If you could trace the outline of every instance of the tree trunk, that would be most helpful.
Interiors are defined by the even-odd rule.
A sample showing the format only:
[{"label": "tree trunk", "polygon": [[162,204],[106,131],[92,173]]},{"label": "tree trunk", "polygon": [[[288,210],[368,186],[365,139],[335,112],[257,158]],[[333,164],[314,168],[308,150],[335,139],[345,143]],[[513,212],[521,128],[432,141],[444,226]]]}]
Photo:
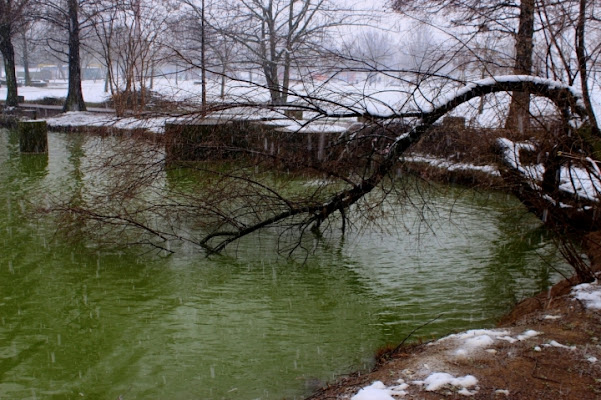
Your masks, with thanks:
[{"label": "tree trunk", "polygon": [[[535,0],[522,0],[520,6],[519,27],[515,42],[515,54],[514,75],[530,75],[532,71],[532,65],[534,26],[535,4]],[[530,107],[530,93],[526,92],[513,92],[512,98],[505,126],[506,129],[515,130],[522,132],[529,128],[530,122],[529,105]]]},{"label": "tree trunk", "polygon": [[294,3],[295,0],[290,0],[289,8],[288,27],[288,33],[286,39],[286,47],[284,57],[284,70],[282,86],[282,102],[283,104],[287,103],[288,93],[289,95],[290,75],[291,61],[292,43],[291,36],[293,35]]},{"label": "tree trunk", "polygon": [[278,71],[278,64],[274,58],[276,57],[275,38],[270,34],[270,50],[268,59],[264,61],[264,71],[266,79],[267,86],[269,90],[272,103],[275,104],[282,104],[282,93],[279,82]]},{"label": "tree trunk", "polygon": [[226,80],[227,66],[226,61],[224,58],[222,61],[221,80],[220,96],[221,100],[225,99],[225,92]]},{"label": "tree trunk", "polygon": [[22,34],[23,50],[23,58],[24,76],[24,80],[25,86],[30,86],[31,84],[31,78],[29,66],[29,56],[27,38],[25,34],[25,33]]},{"label": "tree trunk", "polygon": [[79,26],[78,11],[78,0],[68,0],[69,28],[69,65],[68,92],[63,111],[86,111],[81,84],[81,71]]},{"label": "tree trunk", "polygon": [[263,67],[266,79],[267,87],[269,89],[271,100],[273,104],[282,104],[282,93],[279,80],[278,71],[277,38],[277,33],[275,25],[275,20],[273,14],[273,2],[269,0],[269,5],[264,11],[263,15],[264,19],[263,35],[265,35],[265,29],[267,30],[269,47],[264,52]]},{"label": "tree trunk", "polygon": [[206,23],[205,14],[205,0],[202,0],[201,7],[202,7],[201,12],[201,93],[201,98],[202,114],[203,118],[206,114],[207,104],[207,98],[206,93],[207,89],[206,74],[207,70],[206,63],[206,31],[205,27]]},{"label": "tree trunk", "polygon": [[583,100],[591,128],[592,134],[596,136],[600,136],[600,133],[596,118],[591,101],[588,83],[587,58],[586,53],[585,34],[586,12],[588,0],[580,0],[579,5],[579,13],[576,31],[576,47],[575,45],[578,64],[578,69],[580,77]]},{"label": "tree trunk", "polygon": [[281,96],[282,94],[280,90],[279,84],[279,80],[277,74],[277,64],[268,60],[264,61],[263,68],[266,80],[266,85],[270,93],[271,102],[274,104],[281,104],[282,99]]},{"label": "tree trunk", "polygon": [[109,91],[109,86],[111,78],[110,68],[107,67],[106,73],[105,76],[104,93],[108,93]]},{"label": "tree trunk", "polygon": [[290,54],[288,52],[285,54],[284,61],[285,65],[284,66],[281,100],[282,104],[286,104],[288,99],[290,82],[290,78],[291,60]]},{"label": "tree trunk", "polygon": [[0,25],[0,51],[3,55],[7,89],[6,106],[13,107],[18,105],[18,101],[17,84],[15,66],[15,58],[14,49],[11,38],[11,27],[6,25]]}]

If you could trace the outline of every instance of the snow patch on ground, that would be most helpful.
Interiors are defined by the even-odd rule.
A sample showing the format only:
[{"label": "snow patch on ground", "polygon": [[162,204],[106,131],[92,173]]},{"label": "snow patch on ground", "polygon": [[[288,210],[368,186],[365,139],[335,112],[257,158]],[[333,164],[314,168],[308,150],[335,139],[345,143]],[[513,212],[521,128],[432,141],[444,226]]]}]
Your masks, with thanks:
[{"label": "snow patch on ground", "polygon": [[512,168],[517,170],[522,174],[535,181],[542,181],[544,170],[543,166],[540,163],[532,166],[524,166],[520,159],[520,151],[535,151],[536,148],[534,144],[530,143],[517,143],[505,138],[498,138],[497,143],[503,151],[503,156],[506,164]]},{"label": "snow patch on ground", "polygon": [[527,340],[541,334],[538,332],[533,330],[529,330],[512,338],[510,330],[491,330],[479,329],[477,330],[471,330],[458,334],[450,335],[439,340],[439,342],[452,340],[455,341],[456,350],[454,352],[455,355],[462,358],[467,356],[474,351],[492,346],[497,339],[512,343]]},{"label": "snow patch on ground", "polygon": [[549,343],[545,344],[543,344],[543,347],[549,347],[560,348],[564,349],[575,350],[576,348],[576,346],[567,346],[560,343],[554,340],[551,340]]},{"label": "snow patch on ground", "polygon": [[534,337],[540,335],[540,332],[533,330],[529,330],[527,331],[526,331],[522,334],[517,336],[517,339],[520,341],[526,340]]},{"label": "snow patch on ground", "polygon": [[572,296],[576,299],[581,301],[588,308],[597,310],[601,309],[601,286],[598,281],[591,283],[586,283],[575,286],[572,290]]},{"label": "snow patch on ground", "polygon": [[524,333],[516,336],[515,338],[511,336],[511,331],[504,329],[494,330],[480,329],[475,330],[471,330],[458,334],[449,335],[439,340],[440,343],[442,341],[453,340],[457,341],[460,347],[475,349],[492,345],[495,339],[499,339],[513,343],[513,342],[527,340],[540,334],[539,332],[532,330],[525,331]]},{"label": "snow patch on ground", "polygon": [[423,381],[416,381],[413,383],[420,385],[424,385],[426,391],[436,391],[448,385],[463,389],[471,388],[476,386],[478,382],[477,378],[471,375],[467,375],[462,377],[456,377],[448,373],[435,372],[430,375]]},{"label": "snow patch on ground", "polygon": [[[55,117],[46,119],[48,127],[58,129],[64,127],[81,127],[85,126],[113,128],[123,130],[133,130],[142,129],[154,133],[163,134],[166,123],[194,123],[194,119],[187,116],[180,117],[172,116],[162,116],[147,118],[125,117],[120,118],[108,113],[80,112],[68,112]],[[340,124],[307,121],[303,123],[290,119],[282,119],[281,115],[271,112],[261,113],[262,118],[281,118],[278,120],[266,122],[270,125],[281,126],[279,130],[287,132],[306,133],[341,133],[346,131],[348,127]],[[210,116],[212,120],[255,120],[256,112],[246,114],[244,110],[238,110],[238,113],[216,113]]]},{"label": "snow patch on ground", "polygon": [[452,171],[460,170],[471,171],[478,171],[486,173],[492,176],[500,176],[500,174],[496,167],[488,165],[477,165],[469,163],[456,163],[447,160],[426,155],[417,155],[402,158],[404,161],[426,163],[434,167],[445,169]]},{"label": "snow patch on ground", "polygon": [[[395,396],[404,396],[413,386],[419,390],[436,391],[451,387],[460,395],[473,396],[478,392],[478,379],[473,375],[456,376],[450,372],[442,372],[447,368],[452,369],[452,366],[441,364],[435,358],[430,365],[423,363],[417,372],[406,370],[402,371],[403,375],[411,377],[411,386],[402,379],[397,380],[398,385],[388,387],[380,381],[374,382],[372,385],[362,388],[351,400],[388,400]],[[473,355],[477,352],[481,354],[489,353],[488,357],[494,357],[497,351],[489,348],[497,342],[503,342],[514,343],[528,340],[541,335],[541,331],[529,330],[517,334],[508,329],[476,329],[450,335],[433,342],[429,346],[437,347],[443,352],[451,356],[450,360],[456,360]],[[433,369],[429,366],[436,364]]]},{"label": "snow patch on ground", "polygon": [[176,119],[172,117],[136,118],[132,117],[122,118],[116,117],[111,114],[96,113],[88,112],[67,112],[56,117],[45,119],[50,128],[91,126],[92,127],[106,127],[127,130],[144,129],[154,133],[163,133],[164,129],[165,123],[172,122]]},{"label": "snow patch on ground", "polygon": [[[416,381],[412,382],[413,385],[422,386],[427,391],[436,391],[449,386],[459,389],[457,393],[466,396],[474,396],[477,392],[478,379],[471,375],[467,375],[460,377],[456,377],[448,373],[440,372],[433,372],[422,381]],[[399,379],[396,386],[387,386],[380,381],[375,381],[369,386],[362,388],[350,400],[394,400],[394,396],[401,397],[405,396],[410,385]],[[468,390],[473,387],[475,390]]]},{"label": "snow patch on ground", "polygon": [[351,400],[394,400],[393,396],[404,396],[407,394],[404,389],[407,389],[409,385],[402,380],[398,380],[399,385],[388,387],[380,381],[375,381],[371,385],[361,389],[358,393],[351,398]]}]

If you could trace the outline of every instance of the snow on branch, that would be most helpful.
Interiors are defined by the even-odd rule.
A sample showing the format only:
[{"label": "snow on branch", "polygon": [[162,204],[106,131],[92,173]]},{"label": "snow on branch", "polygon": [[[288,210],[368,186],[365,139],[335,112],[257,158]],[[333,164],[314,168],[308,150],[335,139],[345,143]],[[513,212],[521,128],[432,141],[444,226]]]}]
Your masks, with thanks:
[{"label": "snow on branch", "polygon": [[[535,77],[519,76],[502,76],[474,82],[457,92],[454,96],[442,101],[430,111],[422,112],[419,116],[419,123],[410,130],[396,137],[385,156],[368,177],[364,178],[361,182],[337,193],[324,203],[320,204],[300,204],[279,214],[255,223],[240,230],[221,232],[217,235],[209,235],[202,243],[218,252],[228,244],[247,234],[263,227],[276,224],[290,217],[305,214],[305,223],[319,225],[337,211],[342,212],[360,200],[378,186],[385,177],[389,175],[404,152],[430,130],[433,124],[440,118],[460,105],[474,98],[492,93],[525,91],[535,95],[546,97],[556,104],[564,116],[575,117],[588,124],[586,114],[579,95],[571,88],[554,81]],[[398,113],[396,117],[417,116],[413,113]],[[224,239],[217,243],[209,244],[212,240],[217,238]],[[515,165],[519,167],[519,159],[514,156],[513,161]],[[540,174],[535,169],[532,174]]]},{"label": "snow on branch", "polygon": [[[588,157],[579,157],[559,152],[559,156],[579,161],[580,166],[569,164],[560,168],[558,190],[571,194],[581,199],[591,201],[598,202],[601,191],[601,174],[595,161]],[[540,190],[545,168],[542,163],[531,165],[526,165],[520,161],[520,151],[536,151],[536,146],[532,143],[517,143],[505,138],[501,138],[497,140],[497,144],[502,151],[504,163],[510,168],[520,173],[529,183],[533,189]]]}]

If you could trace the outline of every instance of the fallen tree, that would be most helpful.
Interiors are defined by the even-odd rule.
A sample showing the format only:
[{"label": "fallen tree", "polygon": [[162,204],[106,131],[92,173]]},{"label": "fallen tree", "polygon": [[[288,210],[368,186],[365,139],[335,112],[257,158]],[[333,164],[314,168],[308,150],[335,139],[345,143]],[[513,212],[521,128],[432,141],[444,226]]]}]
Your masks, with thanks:
[{"label": "fallen tree", "polygon": [[[429,131],[434,123],[444,115],[463,103],[477,97],[496,92],[514,92],[527,91],[533,94],[546,97],[555,103],[562,114],[567,131],[566,136],[570,135],[569,131],[576,121],[581,130],[591,125],[584,108],[579,104],[579,97],[569,88],[552,81],[526,76],[508,76],[484,80],[473,84],[465,88],[452,98],[420,116],[420,121],[413,129],[399,136],[389,145],[388,152],[369,177],[334,195],[324,203],[306,204],[299,206],[291,206],[282,212],[271,217],[240,229],[228,231],[226,230],[214,232],[206,236],[200,243],[211,251],[219,251],[232,242],[259,229],[297,215],[307,215],[302,224],[317,227],[334,213],[347,209],[379,185],[385,177],[389,175],[403,153]],[[219,240],[217,244],[209,246],[215,239]],[[399,114],[394,117],[404,117],[408,115]]]},{"label": "fallen tree", "polygon": [[[144,243],[166,249],[165,243],[175,239],[201,246],[209,254],[218,253],[237,240],[267,227],[281,227],[300,236],[308,232],[318,232],[337,212],[341,217],[341,228],[345,229],[350,207],[366,210],[372,206],[358,204],[393,175],[402,155],[415,143],[425,136],[441,117],[469,100],[492,93],[524,91],[547,98],[555,104],[561,119],[561,130],[552,140],[554,153],[545,156],[543,182],[534,186],[531,177],[519,173],[519,168],[509,168],[506,177],[511,176],[512,187],[521,200],[542,217],[545,211],[532,197],[555,200],[560,192],[559,185],[557,156],[567,151],[590,157],[598,139],[590,134],[597,123],[589,120],[578,94],[569,87],[553,81],[529,76],[501,76],[472,83],[430,109],[417,112],[401,112],[385,115],[367,115],[351,110],[336,114],[316,107],[314,99],[308,99],[302,107],[317,113],[315,118],[361,116],[382,123],[383,131],[369,140],[376,140],[381,136],[386,136],[386,147],[380,146],[367,155],[368,160],[346,160],[358,166],[350,173],[336,169],[327,170],[312,165],[313,172],[324,178],[320,184],[301,194],[271,177],[257,173],[262,166],[261,159],[273,157],[256,149],[236,149],[255,155],[254,165],[221,167],[205,163],[185,166],[198,172],[198,185],[204,189],[196,192],[180,191],[173,197],[149,198],[147,193],[142,196],[144,186],[149,187],[157,175],[164,172],[160,151],[136,151],[134,146],[128,146],[126,159],[116,154],[107,158],[103,168],[119,178],[118,183],[99,191],[97,197],[83,196],[57,207],[81,227],[97,232],[109,227],[115,232],[130,230],[140,233],[138,243]],[[410,120],[405,130],[392,134],[381,121]],[[557,201],[553,221],[569,220],[564,207]],[[182,223],[192,221],[201,229],[202,234],[190,229],[182,229]],[[359,136],[342,136],[347,144]],[[595,223],[578,229],[595,230]],[[589,279],[591,275],[582,273],[581,279]],[[545,202],[544,206],[549,216],[549,203]],[[164,223],[154,223],[159,216]],[[588,206],[596,209],[595,202]]]}]

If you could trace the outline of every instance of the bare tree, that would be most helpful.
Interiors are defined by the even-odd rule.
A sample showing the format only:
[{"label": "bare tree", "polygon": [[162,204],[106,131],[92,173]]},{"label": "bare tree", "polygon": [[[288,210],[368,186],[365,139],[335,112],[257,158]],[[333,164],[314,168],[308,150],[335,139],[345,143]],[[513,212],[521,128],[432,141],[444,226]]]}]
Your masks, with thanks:
[{"label": "bare tree", "polygon": [[[244,48],[249,62],[259,66],[265,79],[265,86],[269,90],[271,102],[275,104],[285,104],[288,99],[291,74],[295,63],[309,66],[316,53],[323,46],[322,41],[329,27],[342,25],[350,15],[337,14],[337,8],[328,0],[263,0],[231,1],[220,2],[220,8],[214,7],[212,16],[208,21],[212,28]],[[193,2],[188,1],[189,5],[194,7]]]},{"label": "bare tree", "polygon": [[[535,22],[535,0],[522,0],[520,3],[518,29],[515,38],[515,52],[514,75],[532,75]],[[530,95],[526,92],[513,93],[505,126],[506,128],[516,130],[522,132],[529,126],[530,116]]]},{"label": "bare tree", "polygon": [[92,27],[99,44],[99,58],[107,69],[107,84],[113,96],[116,109],[120,115],[128,108],[137,112],[143,111],[148,100],[148,86],[153,77],[156,65],[160,63],[163,57],[164,44],[168,29],[168,22],[173,16],[173,8],[170,2],[157,3],[140,0],[121,0],[116,2],[97,2],[93,8],[95,22]]},{"label": "bare tree", "polygon": [[33,59],[37,60],[40,58],[39,45],[42,34],[42,25],[35,20],[31,14],[28,14],[27,22],[23,23],[21,31],[19,33],[15,46],[16,51],[20,54],[24,72],[23,83],[26,86],[30,86],[32,81],[31,70],[31,60]]},{"label": "bare tree", "polygon": [[101,2],[96,2],[94,5],[96,18],[96,22],[91,26],[97,39],[97,46],[94,52],[106,69],[105,92],[110,92],[113,96],[118,88],[118,79],[113,76],[118,70],[117,63],[115,54],[121,22],[119,16],[120,10],[119,6],[109,7]]},{"label": "bare tree", "polygon": [[[216,35],[207,24],[207,17],[210,13],[211,4],[212,2],[204,0],[197,1],[185,0],[180,0],[185,7],[186,11],[182,13],[180,17],[172,21],[171,33],[179,40],[177,44],[169,46],[171,51],[186,65],[196,67],[200,70],[201,96],[201,106],[204,111],[207,107],[207,76],[210,71],[215,71],[217,66],[212,56],[217,52],[228,56],[220,57],[222,64],[221,68],[223,85],[225,85],[225,75],[230,53],[234,47],[224,42],[219,42],[218,46],[214,46],[214,39]],[[209,54],[209,49],[211,49],[213,54]]]},{"label": "bare tree", "polygon": [[397,48],[394,44],[394,40],[389,33],[380,30],[372,29],[366,29],[358,32],[353,38],[353,42],[345,46],[341,51],[341,55],[346,68],[355,68],[359,70],[367,71],[367,82],[369,83],[375,80],[379,74],[378,71],[388,71],[397,68],[398,56]]},{"label": "bare tree", "polygon": [[[579,1],[553,2],[541,2],[538,8],[538,14],[543,26],[542,32],[546,48],[540,58],[544,58],[543,64],[547,75],[571,85],[578,85],[583,94],[583,100],[591,121],[596,121],[590,93],[596,70],[594,61],[599,53],[599,45],[595,39],[587,40],[587,30],[594,32],[599,30],[599,19],[595,17],[596,6],[594,2],[585,0]],[[592,128],[594,136],[599,136],[599,128],[595,124]]]},{"label": "bare tree", "polygon": [[408,69],[427,73],[430,69],[428,65],[433,58],[433,54],[435,50],[434,40],[429,26],[422,24],[414,24],[410,37],[405,40],[403,48],[404,49],[405,63]]},{"label": "bare tree", "polygon": [[587,20],[591,20],[586,16],[591,7],[590,6],[591,1],[583,0],[579,0],[578,9],[578,16],[575,28],[575,48],[578,64],[578,70],[580,77],[581,88],[583,95],[583,100],[590,120],[595,122],[591,127],[595,136],[601,136],[601,132],[598,126],[590,95],[588,71],[589,55],[587,55],[586,34],[586,28]]},{"label": "bare tree", "polygon": [[22,51],[22,60],[24,71],[24,82],[25,86],[31,86],[31,79],[29,59],[30,55],[29,42],[25,32],[21,33]]},{"label": "bare tree", "polygon": [[[580,75],[580,86],[591,118],[594,114],[588,94],[590,62],[591,57],[598,47],[594,42],[585,40],[585,26],[596,20],[594,16],[595,2],[585,0],[581,1],[572,0],[563,2],[557,2],[542,0],[526,0],[518,2],[471,1],[442,0],[432,1],[410,0],[396,0],[392,3],[397,9],[415,15],[433,15],[442,9],[451,15],[451,27],[459,27],[456,36],[470,53],[475,48],[471,43],[478,37],[494,35],[498,38],[512,38],[514,43],[512,73],[518,75],[537,75],[545,73],[535,69],[537,58],[545,59],[555,78],[572,86],[576,77]],[[526,93],[515,93],[510,104],[505,127],[517,131],[522,131],[530,126],[530,96]],[[542,45],[534,46],[535,38],[539,38]],[[474,54],[479,60],[482,55]],[[593,127],[593,131],[598,132],[598,129]]]},{"label": "bare tree", "polygon": [[[515,50],[514,56],[513,73],[517,75],[528,75],[532,74],[533,52],[533,41],[535,29],[535,0],[525,0],[518,3],[512,2],[478,1],[474,0],[465,1],[447,0],[427,1],[423,0],[396,0],[392,3],[398,10],[411,13],[424,13],[435,14],[442,10],[451,14],[451,25],[468,28],[468,33],[461,35],[467,37],[461,40],[466,44],[470,42],[472,37],[482,34],[488,35],[492,33],[508,35],[514,38]],[[516,93],[512,98],[506,122],[507,128],[523,131],[529,124],[529,108],[530,102],[528,93]]]},{"label": "bare tree", "polygon": [[15,53],[13,41],[17,33],[21,32],[26,22],[26,18],[27,9],[30,3],[29,0],[20,0],[16,1],[10,0],[2,0],[0,3],[0,48],[4,61],[4,66],[6,77],[7,93],[6,106],[17,106],[18,102],[17,83],[15,65]]},{"label": "bare tree", "polygon": [[215,66],[210,66],[220,79],[220,98],[223,102],[225,98],[226,83],[229,75],[231,77],[235,69],[233,69],[236,58],[237,51],[240,49],[239,45],[235,45],[228,40],[226,36],[218,35],[208,42],[208,46],[210,47],[216,61]]},{"label": "bare tree", "polygon": [[49,42],[49,46],[66,57],[68,64],[68,90],[66,99],[63,107],[64,111],[86,111],[86,106],[83,97],[83,93],[81,83],[82,78],[81,69],[81,48],[82,28],[86,29],[90,27],[91,18],[81,9],[86,7],[92,0],[64,0],[58,1],[40,0],[36,0],[36,17],[43,20],[59,29],[66,34],[66,37],[60,37],[48,38]]}]

